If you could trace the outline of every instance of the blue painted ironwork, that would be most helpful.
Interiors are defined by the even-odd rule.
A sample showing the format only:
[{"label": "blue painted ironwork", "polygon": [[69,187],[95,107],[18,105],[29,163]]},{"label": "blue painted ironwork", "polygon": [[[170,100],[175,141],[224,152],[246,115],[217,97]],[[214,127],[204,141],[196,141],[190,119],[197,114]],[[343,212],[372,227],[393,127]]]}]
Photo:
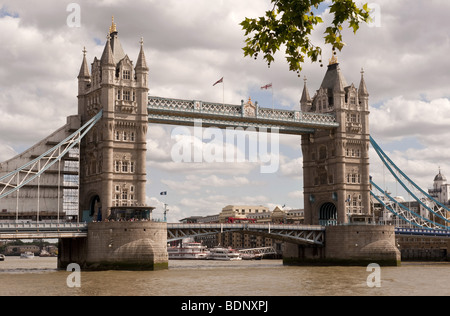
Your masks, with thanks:
[{"label": "blue painted ironwork", "polygon": [[242,223],[240,224],[168,224],[167,228],[168,232],[168,241],[178,240],[190,237],[199,236],[229,232],[239,232],[239,231],[250,234],[266,235],[275,238],[295,243],[322,245],[325,243],[325,227],[321,226],[301,225],[286,225],[264,224],[256,224]]},{"label": "blue painted ironwork", "polygon": [[[28,184],[35,179],[39,177],[46,171],[63,158],[70,150],[74,148],[102,117],[104,111],[101,111],[88,121],[85,125],[55,146],[40,156],[15,170],[1,177],[0,178],[0,199],[1,199],[19,190],[24,186]],[[25,175],[21,179],[20,177],[21,173]]]},{"label": "blue painted ironwork", "polygon": [[371,182],[372,187],[379,191],[382,195],[387,197],[391,202],[400,207],[400,212],[397,212],[394,210],[377,196],[375,193],[371,192],[371,195],[381,204],[388,210],[396,216],[409,223],[417,227],[427,229],[435,229],[433,228],[448,229],[444,225],[434,222],[422,216],[411,210],[401,203],[396,200],[372,181]]},{"label": "blue painted ironwork", "polygon": [[339,127],[335,116],[327,114],[305,113],[299,111],[279,110],[261,108],[256,105],[249,106],[248,104],[232,105],[190,100],[173,99],[149,96],[148,101],[148,115],[150,123],[154,123],[190,125],[194,125],[196,120],[201,120],[202,126],[206,127],[213,126],[221,128],[232,127],[237,127],[263,129],[267,130],[277,128],[280,133],[300,135],[314,133],[316,129],[333,129]]},{"label": "blue painted ironwork", "polygon": [[[450,212],[450,210],[446,207],[437,201],[427,193],[423,190],[415,183],[401,170],[397,166],[387,155],[375,141],[371,136],[370,140],[373,147],[385,166],[387,167],[390,172],[395,178],[410,195],[428,211],[436,216],[446,223],[450,223],[446,216],[445,217],[441,211]],[[406,181],[421,193],[425,198],[433,204],[433,209],[423,201],[425,200],[417,197],[400,178],[397,173],[401,175]],[[443,228],[448,229],[446,227],[434,222],[435,225],[445,227]]]}]

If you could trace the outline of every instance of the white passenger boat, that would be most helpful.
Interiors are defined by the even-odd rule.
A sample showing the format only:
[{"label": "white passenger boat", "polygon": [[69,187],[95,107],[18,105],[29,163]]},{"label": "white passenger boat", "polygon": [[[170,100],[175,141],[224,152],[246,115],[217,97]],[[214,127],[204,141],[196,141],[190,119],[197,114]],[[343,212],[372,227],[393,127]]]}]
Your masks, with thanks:
[{"label": "white passenger boat", "polygon": [[34,257],[34,253],[30,252],[23,252],[25,253],[21,253],[20,258],[25,259],[33,259]]},{"label": "white passenger boat", "polygon": [[209,253],[208,248],[200,243],[194,242],[183,242],[180,246],[176,247],[168,247],[169,260],[196,260],[205,259]]},{"label": "white passenger boat", "polygon": [[229,248],[216,247],[212,249],[211,249],[207,259],[212,260],[233,261],[242,260],[241,254],[237,251],[233,249]]}]

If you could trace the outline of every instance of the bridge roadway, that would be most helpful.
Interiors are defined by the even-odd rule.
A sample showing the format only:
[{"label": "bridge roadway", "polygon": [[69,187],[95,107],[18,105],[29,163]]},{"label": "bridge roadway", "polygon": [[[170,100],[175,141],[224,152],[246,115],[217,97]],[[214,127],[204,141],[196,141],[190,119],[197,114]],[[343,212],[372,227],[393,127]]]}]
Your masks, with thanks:
[{"label": "bridge roadway", "polygon": [[[189,224],[167,223],[167,237],[168,241],[178,240],[190,237],[229,232],[240,232],[257,235],[262,235],[292,243],[303,244],[313,244],[321,246],[325,245],[325,227],[321,226],[301,225],[295,225],[253,224],[248,223],[234,224]],[[71,238],[78,238],[87,237],[88,227],[87,223],[67,223],[45,222],[28,222],[14,223],[0,222],[0,240],[27,239],[48,239]],[[407,228],[395,228],[396,235],[405,235],[446,237],[450,238],[450,231],[442,230],[419,229]]]},{"label": "bridge roadway", "polygon": [[[302,243],[323,245],[325,239],[324,235],[325,231],[325,227],[319,226],[278,225],[268,224],[250,224],[246,223],[240,224],[176,224],[167,223],[167,235],[168,241],[180,240],[185,238],[227,232],[242,232],[252,234],[263,235],[274,238],[295,243]],[[0,239],[48,239],[71,238],[78,238],[87,237],[88,225],[85,223],[70,223],[40,222],[39,224],[35,222],[28,222],[26,223],[0,223]]]}]

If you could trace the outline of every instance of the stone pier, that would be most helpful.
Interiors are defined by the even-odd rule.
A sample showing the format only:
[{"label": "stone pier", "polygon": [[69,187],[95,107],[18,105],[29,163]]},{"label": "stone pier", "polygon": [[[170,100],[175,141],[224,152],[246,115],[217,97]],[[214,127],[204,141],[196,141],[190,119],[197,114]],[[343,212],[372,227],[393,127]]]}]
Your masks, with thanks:
[{"label": "stone pier", "polygon": [[325,235],[325,247],[302,245],[287,244],[284,251],[283,258],[285,264],[312,265],[322,265],[367,266],[368,264],[375,263],[381,266],[398,266],[401,262],[401,257],[400,252],[395,245],[395,232],[394,227],[390,226],[356,225],[347,225],[345,226],[333,226],[327,227]]},{"label": "stone pier", "polygon": [[70,263],[78,263],[82,269],[89,270],[156,270],[168,268],[167,238],[167,223],[158,223],[147,221],[149,222],[112,222],[90,223],[88,229],[88,237],[80,239],[64,239],[60,240],[60,244],[58,262],[58,268],[65,269]]}]

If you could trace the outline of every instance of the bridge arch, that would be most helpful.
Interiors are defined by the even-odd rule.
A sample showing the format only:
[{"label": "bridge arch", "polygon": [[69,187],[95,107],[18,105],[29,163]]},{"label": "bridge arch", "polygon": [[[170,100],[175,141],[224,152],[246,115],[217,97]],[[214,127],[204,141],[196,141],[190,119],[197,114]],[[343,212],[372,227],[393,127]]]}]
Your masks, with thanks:
[{"label": "bridge arch", "polygon": [[89,200],[89,216],[92,218],[96,219],[97,221],[101,221],[102,219],[102,211],[101,213],[102,206],[100,196],[97,194],[93,194]]},{"label": "bridge arch", "polygon": [[319,224],[324,226],[328,226],[337,225],[337,208],[335,204],[329,202],[325,202],[327,203],[322,204],[319,210]]}]

